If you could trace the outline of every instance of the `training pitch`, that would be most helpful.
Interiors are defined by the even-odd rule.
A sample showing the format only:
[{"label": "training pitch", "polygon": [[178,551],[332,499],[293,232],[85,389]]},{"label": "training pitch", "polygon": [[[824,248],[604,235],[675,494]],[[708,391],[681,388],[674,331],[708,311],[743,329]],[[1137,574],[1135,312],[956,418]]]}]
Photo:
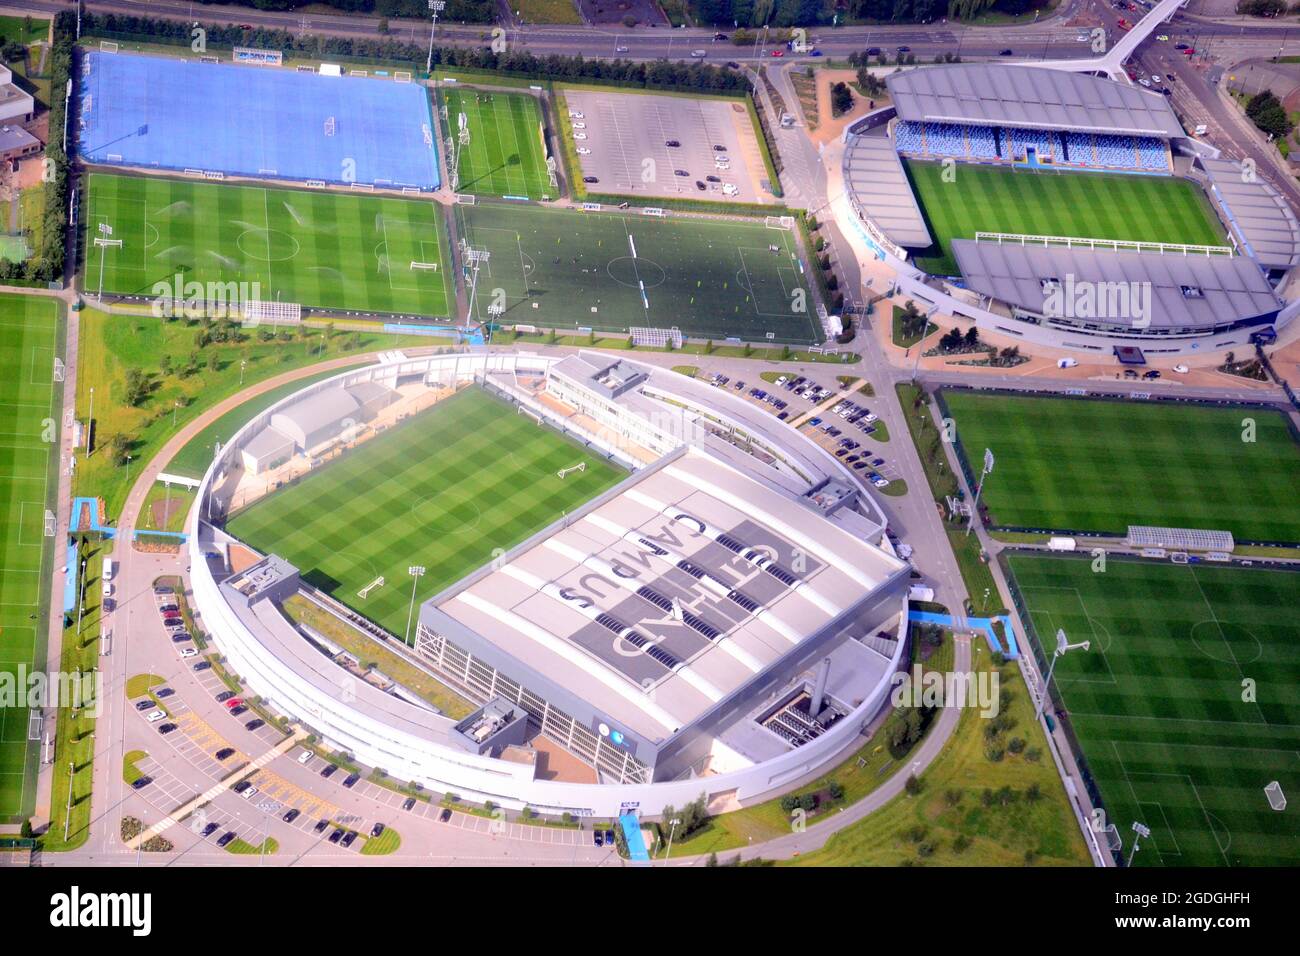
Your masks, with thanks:
[{"label": "training pitch", "polygon": [[[1064,629],[1071,642],[1090,641],[1090,649],[1070,651],[1058,661],[1053,677],[1102,798],[1108,822],[1116,825],[1128,855],[1134,820],[1152,829],[1135,858],[1138,865],[1197,866],[1294,866],[1300,863],[1300,845],[1294,834],[1295,801],[1300,794],[1300,682],[1300,626],[1293,611],[1300,603],[1300,575],[1292,571],[1173,565],[1112,559],[1101,573],[1093,571],[1091,559],[1013,556],[1008,560],[1041,643],[1053,648],[1057,628]],[[1264,788],[1276,780],[1291,805],[1283,812],[1271,808]]]},{"label": "training pitch", "polygon": [[[416,602],[435,594],[492,558],[494,549],[508,549],[619,481],[625,473],[589,451],[478,389],[472,387],[372,439],[348,455],[238,513],[228,524],[230,533],[262,552],[275,552],[300,568],[306,579],[393,632],[404,635],[412,595],[408,566],[423,565],[428,571],[419,581]],[[357,591],[382,575],[386,583],[362,600]],[[585,461],[586,469],[558,479],[556,471]]]},{"label": "training pitch", "polygon": [[479,91],[471,89],[447,89],[440,94],[446,110],[445,135],[459,139],[459,114],[465,114],[470,143],[446,147],[449,164],[454,151],[458,158],[459,175],[456,192],[486,195],[524,197],[532,199],[551,198],[559,194],[550,184],[542,138],[542,116],[537,100],[527,94]]},{"label": "training pitch", "polygon": [[986,447],[995,453],[995,472],[986,480],[981,498],[994,526],[1124,534],[1130,524],[1232,531],[1237,539],[1276,542],[1300,542],[1300,452],[1280,412],[1248,408],[1215,408],[1157,403],[993,395],[946,389],[941,395],[955,424],[959,451],[977,476]]},{"label": "training pitch", "polygon": [[[85,219],[85,281],[87,290],[98,290],[102,262],[104,292],[153,298],[156,282],[175,286],[177,274],[185,283],[249,283],[248,296],[341,310],[446,317],[455,298],[446,266],[447,239],[440,207],[430,202],[341,193],[242,186],[103,174],[91,175]],[[108,225],[121,247],[94,246],[101,224]]]},{"label": "training pitch", "polygon": [[[4,295],[0,297],[0,367],[6,372],[0,382],[0,672],[15,674],[21,666],[30,672],[38,653],[43,655],[47,581],[55,538],[45,536],[44,511],[53,506],[57,483],[58,446],[47,434],[58,427],[59,403],[52,374],[57,345],[58,311],[50,300]],[[7,707],[0,701],[0,821],[29,810],[34,791],[38,742],[29,740],[29,719],[26,707]]]},{"label": "training pitch", "polygon": [[1193,183],[1172,177],[1074,172],[1040,172],[961,164],[950,168],[955,178],[945,183],[943,164],[904,161],[907,172],[936,244],[918,255],[917,265],[934,274],[957,275],[950,241],[957,238],[974,239],[977,231],[1070,237],[1213,245],[1225,245],[1224,233],[1206,198]]},{"label": "training pitch", "polygon": [[459,235],[492,254],[478,281],[474,313],[485,322],[494,301],[504,305],[503,323],[625,332],[631,326],[679,328],[685,336],[804,344],[821,341],[821,330],[796,253],[796,240],[792,230],[766,227],[762,221],[749,222],[614,215],[544,207],[456,206]]}]

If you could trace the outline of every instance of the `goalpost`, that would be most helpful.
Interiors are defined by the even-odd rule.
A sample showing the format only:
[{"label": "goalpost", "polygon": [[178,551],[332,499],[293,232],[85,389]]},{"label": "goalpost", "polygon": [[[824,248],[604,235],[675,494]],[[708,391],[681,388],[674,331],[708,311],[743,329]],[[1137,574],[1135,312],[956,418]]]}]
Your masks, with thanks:
[{"label": "goalpost", "polygon": [[385,583],[385,576],[379,576],[358,591],[358,597],[364,600],[372,590],[382,587]]},{"label": "goalpost", "polygon": [[569,473],[578,472],[585,472],[586,462],[580,462],[578,464],[561,469],[556,472],[557,478],[564,479]]},{"label": "goalpost", "polygon": [[439,268],[439,264],[435,262],[424,262],[411,260],[408,267],[412,270],[428,270],[437,272]]},{"label": "goalpost", "polygon": [[767,216],[765,219],[765,226],[770,229],[777,229],[788,230],[794,228],[794,217],[790,216]]}]

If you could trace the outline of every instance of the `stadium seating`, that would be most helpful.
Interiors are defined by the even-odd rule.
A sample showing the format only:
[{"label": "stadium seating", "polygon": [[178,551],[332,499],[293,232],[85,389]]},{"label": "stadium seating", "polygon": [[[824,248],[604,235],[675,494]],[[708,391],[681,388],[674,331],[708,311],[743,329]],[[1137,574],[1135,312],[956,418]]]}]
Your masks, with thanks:
[{"label": "stadium seating", "polygon": [[940,123],[921,123],[900,121],[895,128],[896,147],[901,154],[981,160],[1009,159],[1022,163],[1026,158],[1028,149],[1033,148],[1039,161],[1060,166],[1086,167],[1154,171],[1169,171],[1169,156],[1166,144],[1156,138],[1041,130],[1018,127],[995,127]]}]

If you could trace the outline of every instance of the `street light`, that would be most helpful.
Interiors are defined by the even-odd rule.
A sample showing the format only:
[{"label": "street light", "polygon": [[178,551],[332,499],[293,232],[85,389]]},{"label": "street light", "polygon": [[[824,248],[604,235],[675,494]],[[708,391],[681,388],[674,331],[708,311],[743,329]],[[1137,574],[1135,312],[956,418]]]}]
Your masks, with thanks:
[{"label": "street light", "polygon": [[1067,637],[1063,629],[1058,629],[1056,636],[1057,643],[1036,711],[1035,717],[1036,721],[1041,715],[1046,701],[1050,695],[1050,684],[1056,663],[1068,651],[1076,649],[1090,650],[1090,641],[1085,641],[1075,644],[1069,644]]},{"label": "street light", "polygon": [[92,442],[93,438],[94,418],[93,412],[94,388],[92,385],[89,390],[89,415],[87,423],[86,446],[86,458],[90,457],[93,453],[93,447]]},{"label": "street light", "polygon": [[425,566],[410,566],[407,573],[413,578],[413,583],[410,607],[408,611],[408,621],[406,626],[405,641],[409,645],[409,637],[413,614],[413,610],[419,578],[425,574],[426,570]]},{"label": "street light", "polygon": [[672,841],[675,833],[675,829],[681,822],[679,818],[675,818],[670,821],[670,836],[667,847],[665,857],[666,859],[670,858]]}]

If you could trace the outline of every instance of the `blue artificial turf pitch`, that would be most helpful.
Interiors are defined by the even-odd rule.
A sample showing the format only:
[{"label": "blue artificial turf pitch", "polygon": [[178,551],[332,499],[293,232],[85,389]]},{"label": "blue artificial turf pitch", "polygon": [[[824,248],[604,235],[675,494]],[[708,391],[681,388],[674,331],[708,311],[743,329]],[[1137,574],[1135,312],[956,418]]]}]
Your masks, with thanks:
[{"label": "blue artificial turf pitch", "polygon": [[422,85],[369,77],[327,76],[279,67],[200,62],[131,54],[88,52],[82,59],[80,153],[89,162],[173,170],[198,169],[253,177],[437,189],[440,181],[430,101]]}]

